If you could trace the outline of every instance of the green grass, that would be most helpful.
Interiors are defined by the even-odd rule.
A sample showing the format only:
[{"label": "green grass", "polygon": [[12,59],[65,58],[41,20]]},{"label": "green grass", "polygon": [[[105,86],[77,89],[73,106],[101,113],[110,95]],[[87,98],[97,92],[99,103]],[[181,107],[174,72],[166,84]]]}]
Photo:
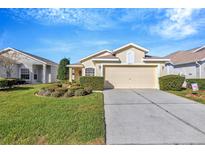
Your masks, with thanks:
[{"label": "green grass", "polygon": [[196,95],[192,94],[192,90],[190,89],[184,89],[186,90],[176,91],[167,91],[174,94],[180,96],[193,100],[198,102],[201,103],[205,104],[205,91],[198,91]]},{"label": "green grass", "polygon": [[0,144],[104,144],[104,126],[103,93],[94,93],[90,95],[78,97],[70,98],[62,98],[40,97],[34,95],[35,92],[41,87],[46,85],[37,85],[33,86],[29,86],[16,88],[9,90],[0,90]]}]

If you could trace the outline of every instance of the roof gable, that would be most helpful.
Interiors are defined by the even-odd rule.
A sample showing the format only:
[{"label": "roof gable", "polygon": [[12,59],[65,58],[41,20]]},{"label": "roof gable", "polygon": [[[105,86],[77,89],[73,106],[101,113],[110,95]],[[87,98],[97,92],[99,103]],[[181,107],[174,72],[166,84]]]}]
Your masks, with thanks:
[{"label": "roof gable", "polygon": [[4,53],[10,51],[14,51],[24,55],[25,56],[26,56],[32,59],[45,64],[52,65],[58,65],[58,64],[52,61],[38,56],[28,53],[24,51],[13,48],[8,47],[8,48],[3,49],[0,53]]},{"label": "roof gable", "polygon": [[149,50],[143,47],[133,43],[129,43],[113,50],[114,52],[113,53],[115,54],[119,52],[121,52],[128,48],[135,48],[140,50],[146,53],[149,51]]},{"label": "roof gable", "polygon": [[91,58],[99,56],[107,52],[111,54],[112,54],[110,50],[105,49],[100,51],[99,51],[93,54],[81,59],[80,62],[85,61]]}]

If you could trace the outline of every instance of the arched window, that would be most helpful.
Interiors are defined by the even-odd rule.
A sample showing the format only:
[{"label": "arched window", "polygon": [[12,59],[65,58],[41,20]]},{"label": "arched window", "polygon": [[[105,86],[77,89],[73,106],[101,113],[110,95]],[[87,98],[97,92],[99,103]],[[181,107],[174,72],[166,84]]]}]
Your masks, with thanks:
[{"label": "arched window", "polygon": [[94,76],[95,74],[95,69],[93,68],[85,68],[85,76]]},{"label": "arched window", "polygon": [[128,51],[126,57],[127,55],[127,63],[129,64],[133,64],[134,62],[134,52],[132,51]]}]

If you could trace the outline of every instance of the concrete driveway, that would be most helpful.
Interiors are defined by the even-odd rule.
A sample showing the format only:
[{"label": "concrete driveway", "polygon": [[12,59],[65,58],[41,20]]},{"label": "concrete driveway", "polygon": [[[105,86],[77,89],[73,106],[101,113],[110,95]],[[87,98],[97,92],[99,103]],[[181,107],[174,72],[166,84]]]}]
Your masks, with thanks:
[{"label": "concrete driveway", "polygon": [[106,143],[109,144],[205,144],[205,105],[180,97],[159,90],[143,89],[127,89],[125,90],[116,89],[112,90],[105,90],[104,93],[105,110],[106,132]]}]

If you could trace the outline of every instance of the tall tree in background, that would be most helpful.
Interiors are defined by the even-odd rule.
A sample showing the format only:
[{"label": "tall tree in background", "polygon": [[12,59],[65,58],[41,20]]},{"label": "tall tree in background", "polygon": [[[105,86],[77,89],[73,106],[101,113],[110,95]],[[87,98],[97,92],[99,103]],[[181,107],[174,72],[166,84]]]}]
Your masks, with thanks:
[{"label": "tall tree in background", "polygon": [[63,58],[60,62],[58,69],[58,73],[57,78],[60,80],[67,80],[69,77],[69,71],[68,67],[65,66],[69,64],[70,64],[70,59],[68,58]]}]

